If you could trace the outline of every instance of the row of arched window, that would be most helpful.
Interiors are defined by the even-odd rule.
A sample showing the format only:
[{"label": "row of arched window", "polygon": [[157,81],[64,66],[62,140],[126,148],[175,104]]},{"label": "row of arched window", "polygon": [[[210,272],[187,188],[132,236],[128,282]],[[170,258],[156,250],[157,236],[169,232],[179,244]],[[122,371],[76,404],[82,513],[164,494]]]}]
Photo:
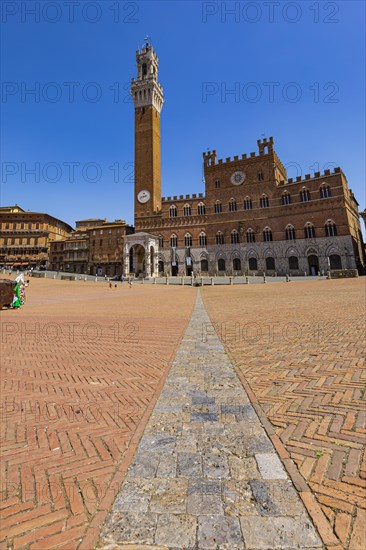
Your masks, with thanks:
[{"label": "row of arched window", "polygon": [[[187,217],[192,215],[192,209],[191,205],[187,203],[187,204],[184,205],[183,210],[183,216]],[[206,213],[206,207],[204,203],[200,202],[197,206],[197,214],[200,215],[205,215]],[[174,218],[178,216],[178,211],[177,206],[174,205],[170,206],[169,212],[170,218]]]},{"label": "row of arched window", "polygon": [[[300,202],[307,202],[311,200],[311,195],[309,190],[304,188],[299,192]],[[329,198],[331,194],[330,186],[322,185],[319,189],[320,198]],[[270,205],[269,197],[264,193],[259,200],[259,204],[260,208],[268,208]],[[292,195],[286,191],[281,196],[282,205],[289,205],[292,201]],[[237,202],[234,198],[230,198],[228,205],[228,212],[236,212],[238,208]],[[249,210],[253,209],[253,202],[250,196],[244,198],[244,210]],[[192,215],[192,206],[188,203],[183,206],[183,216],[187,217]],[[197,215],[206,215],[206,207],[204,203],[200,202],[197,207]],[[223,207],[221,201],[217,200],[214,205],[214,213],[223,213]],[[170,218],[174,218],[178,216],[178,210],[176,206],[172,205],[169,210]]]},{"label": "row of arched window", "polygon": [[[302,238],[311,239],[316,237],[316,233],[314,225],[311,222],[307,222],[303,229],[303,237],[299,237]],[[325,237],[332,237],[337,236],[337,226],[332,220],[328,220],[325,225]],[[296,231],[293,225],[288,224],[285,229],[285,236],[286,240],[296,240]],[[272,231],[268,226],[263,229],[262,235],[264,243],[273,241],[273,236]],[[246,232],[246,242],[251,243],[256,242],[256,236],[254,231],[252,228],[248,228]],[[239,233],[235,228],[230,234],[230,244],[237,244],[240,242]],[[221,245],[225,244],[225,237],[223,231],[218,231],[216,234],[216,244]],[[207,235],[203,230],[199,235],[199,246],[203,247],[207,245]],[[192,236],[190,233],[186,233],[184,237],[184,247],[192,247]],[[178,247],[178,236],[173,233],[170,238],[170,246],[174,248]],[[159,245],[162,249],[164,246],[164,241],[162,236],[159,236]]]},{"label": "row of arched window", "polygon": [[[268,197],[265,193],[259,198],[259,204],[260,208],[267,208],[271,205]],[[300,198],[300,202],[307,202],[311,200],[310,190],[304,189],[299,194]],[[329,198],[331,195],[330,186],[322,186],[320,189],[320,198]],[[287,205],[291,204],[292,200],[290,192],[285,191],[282,195],[281,200],[283,205]],[[249,210],[253,209],[253,202],[250,196],[246,196],[243,204],[244,210]],[[228,211],[233,212],[238,210],[237,202],[236,202],[235,198],[231,198],[228,204]],[[214,207],[214,213],[221,213],[223,210],[221,200],[216,200]]]},{"label": "row of arched window", "polygon": [[[199,235],[199,246],[202,247],[207,246],[207,235],[203,232],[202,231]],[[190,233],[186,233],[184,237],[184,246],[187,247],[192,247],[192,236]],[[170,238],[170,246],[174,248],[178,247],[178,238],[176,234],[172,234]],[[159,245],[162,249],[164,247],[164,243],[163,239],[160,235],[159,238]]]}]

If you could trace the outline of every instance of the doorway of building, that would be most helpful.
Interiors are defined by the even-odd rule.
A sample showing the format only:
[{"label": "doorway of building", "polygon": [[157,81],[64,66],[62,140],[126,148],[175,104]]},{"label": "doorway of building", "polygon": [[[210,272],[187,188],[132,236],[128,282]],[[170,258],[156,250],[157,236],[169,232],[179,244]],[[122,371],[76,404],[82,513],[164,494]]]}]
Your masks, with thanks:
[{"label": "doorway of building", "polygon": [[208,260],[206,259],[202,259],[201,262],[201,272],[207,273],[209,271]]},{"label": "doorway of building", "polygon": [[342,263],[341,258],[340,256],[336,254],[333,254],[329,256],[330,265],[330,269],[333,270],[341,270],[342,268]]},{"label": "doorway of building", "polygon": [[178,276],[178,262],[174,262],[176,263],[172,264],[171,268],[172,274],[172,276]]},{"label": "doorway of building", "polygon": [[221,258],[219,259],[218,260],[218,271],[221,272],[225,272],[226,267],[225,262],[226,261],[222,258]]},{"label": "doorway of building", "polygon": [[310,275],[315,276],[318,274],[319,270],[319,261],[317,256],[315,255],[309,255],[308,258],[308,263],[309,267]]},{"label": "doorway of building", "polygon": [[154,247],[152,246],[150,246],[150,276],[152,277],[154,276],[155,268],[155,254]]},{"label": "doorway of building", "polygon": [[191,276],[193,272],[192,258],[189,256],[187,256],[185,260],[186,268],[186,274],[187,276]]},{"label": "doorway of building", "polygon": [[275,261],[273,257],[267,257],[266,260],[266,270],[269,271],[274,271],[275,269]]},{"label": "doorway of building", "polygon": [[250,258],[249,259],[249,270],[252,271],[257,271],[258,269],[258,263],[256,258],[252,257]]},{"label": "doorway of building", "polygon": [[233,270],[236,271],[241,271],[241,262],[240,258],[234,258],[233,261]]}]

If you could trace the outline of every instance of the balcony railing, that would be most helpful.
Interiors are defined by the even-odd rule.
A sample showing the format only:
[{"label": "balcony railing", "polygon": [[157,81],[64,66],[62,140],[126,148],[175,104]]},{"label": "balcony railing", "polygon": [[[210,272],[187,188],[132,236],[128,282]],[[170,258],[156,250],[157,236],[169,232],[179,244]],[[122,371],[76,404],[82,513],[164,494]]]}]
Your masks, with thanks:
[{"label": "balcony railing", "polygon": [[0,230],[4,233],[11,234],[15,234],[19,233],[24,234],[35,234],[35,233],[39,234],[43,233],[44,234],[49,234],[50,232],[49,230],[41,229],[18,229],[6,228]]},{"label": "balcony railing", "polygon": [[48,248],[44,246],[40,245],[32,244],[34,245],[6,245],[1,247],[1,248],[16,252],[20,252],[23,250],[34,250],[32,249],[42,250],[46,252],[48,252]]}]

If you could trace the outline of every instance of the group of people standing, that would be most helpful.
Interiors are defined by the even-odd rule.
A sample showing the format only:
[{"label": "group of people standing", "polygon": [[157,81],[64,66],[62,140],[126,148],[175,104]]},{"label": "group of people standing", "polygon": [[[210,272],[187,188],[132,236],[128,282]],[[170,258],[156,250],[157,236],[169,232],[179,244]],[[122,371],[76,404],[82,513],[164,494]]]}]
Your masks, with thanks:
[{"label": "group of people standing", "polygon": [[[132,284],[134,283],[130,280],[126,281],[128,282],[130,288],[132,288]],[[113,285],[111,281],[109,281],[109,288],[112,289],[113,287]],[[114,287],[117,288],[117,283],[116,284],[115,282]]]}]

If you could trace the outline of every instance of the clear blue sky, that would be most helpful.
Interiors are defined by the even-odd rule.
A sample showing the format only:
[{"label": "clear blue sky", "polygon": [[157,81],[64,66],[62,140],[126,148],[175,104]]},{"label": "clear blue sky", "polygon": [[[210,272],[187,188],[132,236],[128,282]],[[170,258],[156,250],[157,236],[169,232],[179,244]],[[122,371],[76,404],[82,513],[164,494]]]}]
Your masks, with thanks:
[{"label": "clear blue sky", "polygon": [[[72,7],[62,2],[38,2],[40,12],[35,16],[25,11],[35,6],[36,2],[6,2],[2,2],[3,31],[2,36],[2,205],[17,203],[25,209],[47,212],[74,225],[75,220],[90,217],[133,220],[133,106],[127,92],[131,77],[135,76],[135,51],[148,33],[159,56],[160,78],[166,99],[161,118],[163,195],[203,192],[202,173],[202,151],[216,148],[219,158],[256,151],[256,141],[262,134],[274,136],[276,150],[291,176],[296,176],[297,164],[303,174],[321,169],[328,163],[342,167],[362,209],[365,205],[364,183],[365,165],[365,116],[364,41],[365,3],[361,1],[313,2],[275,2],[271,9],[266,2],[185,2],[173,1],[121,2],[105,0],[97,2],[79,1]],[[38,163],[39,176],[25,173]],[[37,89],[36,96],[25,93],[30,88]],[[74,182],[70,163],[74,163]],[[235,89],[237,94],[224,94]],[[236,8],[235,15],[227,12]]]}]

